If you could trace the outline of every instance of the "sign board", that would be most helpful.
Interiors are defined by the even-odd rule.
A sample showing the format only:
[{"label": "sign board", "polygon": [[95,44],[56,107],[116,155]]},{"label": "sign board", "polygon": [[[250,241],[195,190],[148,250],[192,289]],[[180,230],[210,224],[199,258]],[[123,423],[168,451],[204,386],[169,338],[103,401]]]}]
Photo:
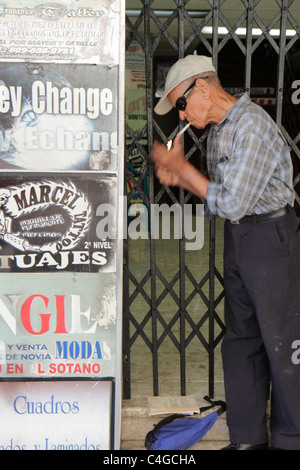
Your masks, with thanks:
[{"label": "sign board", "polygon": [[[62,0],[56,3],[38,0],[0,0],[0,350],[0,411],[7,421],[11,443],[0,434],[0,446],[53,447],[67,442],[91,444],[102,449],[117,449],[120,442],[121,386],[122,278],[122,264],[123,198],[124,106],[125,2],[121,0]],[[51,413],[40,413],[39,417],[16,412],[13,403],[17,396],[24,397],[16,401],[26,408],[26,402],[47,403],[46,409],[51,408],[50,389],[59,395],[61,402],[68,403],[80,401],[82,411],[73,417],[79,427],[90,420],[95,433],[70,436],[68,429],[71,413],[50,418]],[[89,410],[97,400],[98,391],[104,396],[95,412],[103,426],[92,424],[94,418]],[[20,418],[27,429],[37,429],[27,441],[19,436]],[[52,419],[59,419],[61,436],[51,436]],[[28,382],[33,398],[24,398]],[[43,432],[40,441],[39,430],[49,428],[49,439]],[[93,385],[96,393],[91,400],[88,390]]]},{"label": "sign board", "polygon": [[110,416],[112,409],[112,382],[78,381],[37,382],[0,382],[0,410],[1,416],[0,439],[0,450],[56,450],[99,451],[111,448],[112,432]]},{"label": "sign board", "polygon": [[24,62],[81,63],[119,65],[121,61],[120,39],[123,34],[121,12],[122,6],[120,0],[62,0],[58,2],[50,2],[38,0],[11,0],[0,3],[0,52],[2,61],[11,62],[19,61]]},{"label": "sign board", "polygon": [[51,275],[39,274],[19,274],[1,275],[0,294],[0,329],[1,333],[0,350],[0,378],[10,379],[45,378],[56,378],[97,377],[102,379],[106,377],[116,377],[116,273],[97,274],[69,273]]},{"label": "sign board", "polygon": [[0,272],[38,272],[57,273],[63,271],[90,272],[116,272],[117,240],[119,233],[117,225],[118,203],[118,181],[116,175],[90,174],[84,175],[53,176],[21,175],[0,175]]},{"label": "sign board", "polygon": [[119,71],[118,67],[107,67],[99,65],[21,63],[17,62],[11,63],[0,63],[0,109],[1,113],[0,152],[0,170],[53,171],[80,171],[95,170],[116,172],[120,148],[118,133],[119,96],[118,87]]}]

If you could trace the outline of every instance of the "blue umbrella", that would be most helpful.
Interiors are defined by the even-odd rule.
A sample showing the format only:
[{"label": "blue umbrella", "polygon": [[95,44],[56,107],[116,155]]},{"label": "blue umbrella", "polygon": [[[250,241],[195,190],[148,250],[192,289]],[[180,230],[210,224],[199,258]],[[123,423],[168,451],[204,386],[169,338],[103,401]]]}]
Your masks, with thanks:
[{"label": "blue umbrella", "polygon": [[185,417],[186,415],[175,414],[164,419],[154,426],[154,429],[147,434],[146,438],[145,445],[148,450],[187,450],[202,439],[209,430],[214,425],[218,418],[226,409],[225,403],[221,401],[213,402],[207,397],[204,398],[211,403],[211,406],[200,408],[200,412],[216,406],[221,406],[218,410],[214,411],[202,418]]}]

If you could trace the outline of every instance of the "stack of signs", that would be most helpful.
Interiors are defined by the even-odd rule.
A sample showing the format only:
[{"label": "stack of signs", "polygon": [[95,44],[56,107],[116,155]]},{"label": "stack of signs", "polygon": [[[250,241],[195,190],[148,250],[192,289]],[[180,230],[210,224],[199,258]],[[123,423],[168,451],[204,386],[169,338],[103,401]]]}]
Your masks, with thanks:
[{"label": "stack of signs", "polygon": [[[68,389],[71,380],[93,379],[101,388],[101,381],[112,381],[108,390],[111,395],[119,373],[119,334],[121,330],[122,268],[122,208],[118,202],[123,191],[123,76],[123,34],[124,8],[122,0],[62,0],[58,3],[35,0],[10,0],[0,5],[0,307],[0,380],[32,381],[65,379]],[[20,400],[16,411],[14,387],[2,394],[0,382],[0,408],[14,410],[6,417],[12,424],[16,415],[26,417],[26,398],[20,413]],[[52,403],[45,389],[35,388],[32,393],[43,390],[43,398],[34,398],[40,404],[41,416],[52,417],[53,406],[43,407],[43,400]],[[25,436],[13,439],[18,447],[32,448],[49,444],[52,436],[43,436],[43,442],[27,443]],[[0,448],[9,448],[12,437],[0,434]],[[92,442],[95,448],[113,446],[111,437],[106,443]],[[80,403],[74,409],[73,416],[80,416]],[[67,436],[69,445],[80,445]]]}]

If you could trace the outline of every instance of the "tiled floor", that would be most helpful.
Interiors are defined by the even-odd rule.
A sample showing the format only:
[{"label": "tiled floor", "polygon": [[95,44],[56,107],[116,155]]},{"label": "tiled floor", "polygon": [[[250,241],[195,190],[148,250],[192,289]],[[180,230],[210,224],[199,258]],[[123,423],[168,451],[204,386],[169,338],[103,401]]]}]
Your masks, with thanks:
[{"label": "tiled floor", "polygon": [[[149,347],[139,334],[131,348],[131,395],[133,399],[142,399],[153,394],[152,367],[152,355]],[[200,401],[208,392],[208,355],[203,346],[195,336],[186,349],[186,390],[188,395],[193,393]],[[177,349],[169,337],[166,337],[159,348],[159,395],[180,395],[180,356]],[[178,240],[170,239],[160,239],[155,242],[156,263],[163,276],[170,282],[178,271],[179,259]],[[205,219],[204,226],[204,244],[202,249],[185,251],[186,264],[198,283],[209,270],[209,222]],[[149,250],[149,240],[145,239],[129,240],[129,250],[130,256],[129,265],[132,272],[139,282],[150,268]],[[220,353],[220,344],[215,350],[215,399],[224,399],[222,367]],[[170,292],[160,304],[158,308],[164,319],[168,323],[176,313],[178,308]],[[223,222],[217,218],[216,225],[216,266],[222,274],[223,242]],[[208,309],[198,294],[188,305],[188,312],[195,323],[202,317]],[[142,322],[149,310],[149,306],[141,294],[138,294],[131,306],[131,310],[138,322]],[[151,319],[142,327],[148,337],[152,339],[152,326]],[[208,322],[206,321],[200,330],[204,337],[208,341]],[[172,328],[173,337],[179,338],[179,319]],[[186,299],[193,289],[189,280],[186,276]],[[156,286],[158,294],[162,292],[165,286],[157,278]],[[150,283],[150,278],[143,288],[151,298]],[[217,309],[219,316],[223,319],[223,302]],[[187,321],[185,338],[187,338],[192,330]],[[173,289],[175,294],[179,294],[179,283],[177,280]],[[216,293],[221,292],[222,288],[216,279]],[[202,289],[208,296],[208,281]],[[164,333],[161,326],[158,330],[158,338]],[[131,283],[130,294],[135,289]],[[134,335],[135,329],[131,329],[130,335]],[[216,326],[216,337],[220,328]]]}]

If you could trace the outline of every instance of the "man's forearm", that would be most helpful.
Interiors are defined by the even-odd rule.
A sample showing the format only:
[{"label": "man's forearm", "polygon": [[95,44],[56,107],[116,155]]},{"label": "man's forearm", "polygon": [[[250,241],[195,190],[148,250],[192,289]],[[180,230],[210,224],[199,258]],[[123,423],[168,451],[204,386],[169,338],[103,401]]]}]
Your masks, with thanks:
[{"label": "man's forearm", "polygon": [[197,169],[189,162],[187,161],[180,175],[179,181],[179,185],[183,188],[187,190],[204,200],[208,199],[207,198],[207,188],[209,184],[209,180]]}]

